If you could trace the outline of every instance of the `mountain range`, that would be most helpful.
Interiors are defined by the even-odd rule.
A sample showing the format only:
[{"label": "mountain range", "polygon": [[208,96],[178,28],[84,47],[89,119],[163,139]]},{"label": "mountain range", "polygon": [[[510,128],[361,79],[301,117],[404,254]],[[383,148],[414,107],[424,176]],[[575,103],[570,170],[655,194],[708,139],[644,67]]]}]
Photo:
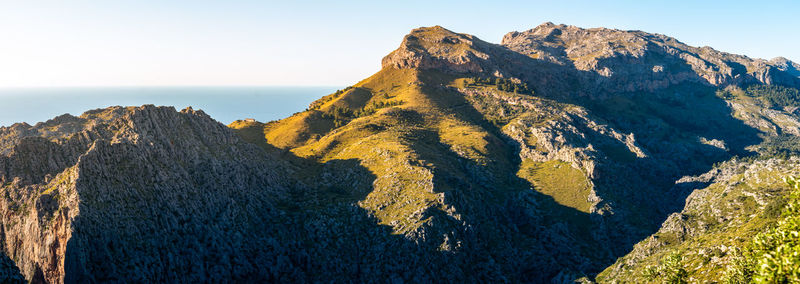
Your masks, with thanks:
[{"label": "mountain range", "polygon": [[665,35],[601,28],[590,29],[545,23],[527,31],[507,33],[499,45],[437,26],[415,29],[404,37],[400,47],[382,59],[382,70],[356,84],[320,98],[303,111],[277,121],[240,120],[224,126],[199,110],[152,106],[114,107],[89,111],[79,116],[64,115],[35,125],[21,124],[0,128],[0,212],[2,216],[0,275],[12,283],[107,282],[414,282],[638,283],[658,280],[640,272],[659,265],[668,255],[680,253],[689,282],[716,282],[731,264],[737,247],[778,222],[780,209],[791,192],[780,178],[798,174],[800,123],[800,65],[784,58],[765,60],[721,52],[709,47],[693,47]]}]

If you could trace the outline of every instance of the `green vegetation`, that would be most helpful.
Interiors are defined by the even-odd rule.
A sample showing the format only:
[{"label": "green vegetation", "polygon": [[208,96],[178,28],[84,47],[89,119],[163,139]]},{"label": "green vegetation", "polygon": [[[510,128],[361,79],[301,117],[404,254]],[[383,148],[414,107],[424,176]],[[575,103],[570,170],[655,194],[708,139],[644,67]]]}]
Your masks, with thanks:
[{"label": "green vegetation", "polygon": [[518,105],[513,105],[506,103],[501,100],[494,99],[486,96],[476,95],[474,96],[468,96],[467,98],[478,111],[484,114],[486,120],[499,128],[507,124],[516,117],[525,112],[524,108]]},{"label": "green vegetation", "polygon": [[[714,167],[723,171],[727,171],[730,175],[700,190],[696,190],[697,194],[678,216],[665,224],[660,231],[639,244],[629,255],[619,259],[617,263],[634,262],[621,270],[617,265],[608,268],[597,276],[598,283],[612,283],[616,280],[622,283],[642,283],[651,282],[642,271],[648,266],[655,270],[672,252],[679,252],[691,283],[721,283],[723,273],[733,279],[746,279],[749,271],[753,271],[753,265],[744,265],[749,262],[754,262],[754,257],[743,259],[748,253],[749,244],[757,235],[768,231],[780,221],[783,209],[789,202],[790,192],[781,178],[796,171],[796,162],[777,159],[753,159],[735,158]],[[733,280],[727,283],[751,283]],[[659,276],[655,281],[662,281]]]},{"label": "green vegetation", "polygon": [[469,81],[467,86],[482,85],[486,85],[495,86],[499,90],[507,92],[511,92],[521,94],[527,94],[532,95],[535,93],[528,87],[527,83],[516,83],[514,80],[502,78],[489,78],[473,77],[470,84]]},{"label": "green vegetation", "polygon": [[[733,283],[800,283],[800,180],[791,177],[784,180],[791,186],[792,191],[787,198],[782,198],[780,194],[774,194],[775,198],[760,211],[755,204],[747,205],[754,202],[749,198],[736,197],[716,204],[740,203],[734,207],[741,207],[738,215],[750,215],[746,212],[760,212],[761,214],[744,217],[749,221],[740,225],[715,228],[709,226],[704,234],[682,241],[664,236],[659,238],[668,243],[662,251],[649,258],[661,259],[657,265],[647,265],[641,274],[642,278],[652,282],[657,281],[665,283],[685,283],[689,276],[698,283],[712,282]],[[752,179],[764,179],[771,171],[761,171],[753,175],[748,175]],[[702,216],[689,216],[685,224],[692,222],[693,218]],[[774,185],[762,184],[767,188]],[[722,279],[718,279],[718,275],[723,275]],[[704,220],[705,225],[711,220]],[[728,210],[722,207],[717,210]],[[782,214],[775,212],[783,210]],[[744,178],[739,176],[732,179]],[[711,186],[708,190],[715,190]],[[737,222],[732,220],[727,223]]]},{"label": "green vegetation", "polygon": [[338,98],[345,93],[353,89],[353,86],[349,86],[344,89],[340,90],[338,90],[332,94],[323,97],[315,101],[310,104],[308,110],[319,110],[321,106],[337,98]]},{"label": "green vegetation", "polygon": [[643,275],[647,280],[652,281],[660,280],[661,283],[677,284],[682,283],[688,283],[688,273],[683,262],[683,257],[680,253],[673,251],[664,258],[663,258],[658,266],[649,266],[644,269]]},{"label": "green vegetation", "polygon": [[[351,87],[338,91],[311,104],[308,111],[263,128],[268,143],[290,150],[293,154],[327,164],[316,171],[303,173],[309,180],[326,177],[318,196],[331,202],[354,203],[397,234],[411,234],[422,227],[437,235],[450,228],[447,220],[466,222],[489,216],[467,211],[472,202],[504,204],[512,194],[522,193],[535,199],[537,223],[519,222],[514,229],[524,233],[513,235],[512,246],[537,248],[544,240],[526,238],[528,230],[536,232],[549,225],[557,226],[579,245],[571,248],[583,256],[593,257],[597,235],[591,213],[594,203],[589,201],[594,184],[580,169],[561,161],[535,162],[527,159],[518,165],[517,177],[506,180],[508,169],[517,169],[517,154],[502,141],[503,135],[524,127],[554,129],[566,124],[579,125],[563,114],[573,110],[569,103],[585,107],[588,121],[620,128],[623,133],[635,133],[641,144],[655,153],[653,159],[660,163],[661,155],[692,156],[680,172],[694,172],[719,159],[700,155],[692,146],[699,136],[723,139],[728,132],[717,130],[729,125],[730,108],[711,95],[716,88],[685,84],[662,91],[615,95],[585,103],[582,97],[555,101],[532,96],[534,92],[524,81],[514,78],[468,77],[432,70],[390,67]],[[670,222],[678,229],[662,231],[650,238],[638,269],[608,278],[644,282],[643,278],[666,283],[685,283],[695,279],[717,281],[728,263],[730,251],[721,248],[736,247],[774,223],[786,202],[773,184],[765,185],[762,178],[753,183],[747,175],[737,173],[730,183],[718,184],[703,191],[710,202],[688,209]],[[406,39],[411,49],[423,49],[443,60],[471,52],[473,39],[450,33],[438,27],[418,30]],[[752,105],[791,105],[795,96],[790,89],[750,88],[746,89],[720,91],[720,96],[746,97]],[[596,143],[591,136],[592,147],[607,155],[620,170],[640,161],[623,143]],[[621,203],[642,201],[619,196],[640,193],[598,189],[598,195],[608,201],[598,205],[597,211],[617,214],[615,208],[640,208]],[[791,136],[764,143],[765,152],[784,152],[799,141]],[[538,151],[536,137],[523,130],[518,138]],[[647,213],[619,210],[626,222]],[[443,250],[453,249],[447,241],[435,244]],[[485,238],[494,246],[502,240]],[[494,232],[488,230],[480,232],[484,238]],[[403,104],[399,109],[379,110]],[[673,153],[672,141],[679,144]],[[335,173],[347,178],[334,179]],[[643,188],[650,184],[632,184]],[[595,117],[611,118],[607,122]],[[635,226],[646,222],[629,222]],[[734,185],[733,179],[744,181]]]},{"label": "green vegetation", "polygon": [[794,189],[784,209],[783,218],[779,221],[777,226],[755,236],[750,245],[744,252],[736,256],[726,272],[725,283],[800,283],[800,180],[790,177],[784,180]]},{"label": "green vegetation", "polygon": [[752,85],[743,90],[743,89],[736,87],[730,87],[717,91],[717,96],[726,99],[741,99],[745,100],[750,99],[755,99],[760,100],[763,105],[770,108],[791,107],[800,107],[800,90],[788,87],[773,85]]},{"label": "green vegetation", "polygon": [[385,108],[402,105],[404,103],[401,99],[396,101],[384,101],[374,102],[365,107],[360,110],[355,112],[354,115],[357,117],[372,115],[380,109]]},{"label": "green vegetation", "polygon": [[380,109],[400,105],[404,103],[401,99],[396,101],[384,101],[374,102],[358,110],[354,111],[347,107],[339,106],[334,106],[322,113],[322,118],[329,119],[333,119],[335,127],[340,127],[346,124],[351,120],[360,117],[371,115],[378,111]]},{"label": "green vegetation", "polygon": [[743,284],[752,282],[754,263],[752,262],[752,258],[750,258],[743,256],[741,250],[738,248],[733,248],[732,258],[724,275],[723,283],[730,284]]},{"label": "green vegetation", "polygon": [[342,126],[352,119],[355,118],[354,113],[351,109],[347,107],[337,106],[333,106],[333,107],[322,113],[322,118],[327,119],[332,119],[334,122],[334,127],[338,127]]},{"label": "green vegetation", "polygon": [[[450,86],[459,89],[474,89],[478,92],[473,92],[469,91],[463,92],[464,96],[472,105],[476,110],[482,114],[484,119],[495,126],[501,128],[517,118],[526,117],[526,121],[532,121],[534,125],[553,118],[552,110],[563,109],[569,106],[548,99],[532,96],[533,91],[528,89],[526,84],[517,84],[519,89],[527,90],[522,93],[513,93],[513,87],[511,91],[503,91],[504,87],[497,87],[494,82],[501,81],[501,86],[507,84],[514,84],[512,80],[499,78],[473,78],[458,78],[451,81]],[[536,112],[530,112],[531,105],[538,109]],[[492,89],[500,90],[502,92],[497,92]],[[487,95],[487,90],[492,95]]]},{"label": "green vegetation", "polygon": [[762,156],[767,157],[777,157],[785,159],[791,156],[795,156],[800,155],[800,137],[792,135],[781,135],[777,136],[769,136],[765,137],[763,142],[753,148]]},{"label": "green vegetation", "polygon": [[558,203],[565,206],[573,208],[582,212],[589,213],[592,204],[588,201],[588,197],[591,192],[591,185],[588,179],[581,170],[575,168],[565,162],[557,160],[542,162],[535,162],[531,160],[524,160],[520,166],[520,169],[517,175],[533,184],[535,189],[540,192],[550,196]]},{"label": "green vegetation", "polygon": [[768,107],[796,107],[800,106],[800,90],[774,85],[751,85],[745,91],[752,96],[761,98],[767,103]]}]

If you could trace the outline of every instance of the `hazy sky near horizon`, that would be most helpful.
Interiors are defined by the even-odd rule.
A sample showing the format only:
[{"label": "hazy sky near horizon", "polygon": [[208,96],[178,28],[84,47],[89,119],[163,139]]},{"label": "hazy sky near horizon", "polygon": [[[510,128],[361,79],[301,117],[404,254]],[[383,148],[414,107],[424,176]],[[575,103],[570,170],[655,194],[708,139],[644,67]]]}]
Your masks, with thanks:
[{"label": "hazy sky near horizon", "polygon": [[800,60],[800,1],[456,1],[185,1],[88,1],[20,1],[0,0],[0,87],[120,86],[277,85],[324,85],[341,86],[353,84],[379,70],[381,58],[396,48],[405,34],[415,27],[440,25],[456,32],[473,34],[486,41],[498,43],[506,32],[527,30],[548,21],[586,27],[603,27],[640,30],[672,36],[690,45],[710,46],[723,51],[761,58],[783,56],[795,61]]}]

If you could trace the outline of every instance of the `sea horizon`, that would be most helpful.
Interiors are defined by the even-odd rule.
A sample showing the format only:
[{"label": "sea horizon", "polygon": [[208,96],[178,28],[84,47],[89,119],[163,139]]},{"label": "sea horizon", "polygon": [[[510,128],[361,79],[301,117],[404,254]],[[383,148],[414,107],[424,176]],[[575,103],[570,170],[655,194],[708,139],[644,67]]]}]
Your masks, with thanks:
[{"label": "sea horizon", "polygon": [[48,120],[60,115],[67,114],[78,116],[90,110],[115,106],[139,106],[149,104],[174,107],[178,110],[188,107],[202,110],[216,120],[226,125],[238,119],[252,118],[261,121],[270,121],[284,118],[303,110],[314,100],[344,87],[338,86],[75,86],[53,87],[23,87],[0,87],[0,127],[6,127],[18,123],[27,123],[31,125]]}]

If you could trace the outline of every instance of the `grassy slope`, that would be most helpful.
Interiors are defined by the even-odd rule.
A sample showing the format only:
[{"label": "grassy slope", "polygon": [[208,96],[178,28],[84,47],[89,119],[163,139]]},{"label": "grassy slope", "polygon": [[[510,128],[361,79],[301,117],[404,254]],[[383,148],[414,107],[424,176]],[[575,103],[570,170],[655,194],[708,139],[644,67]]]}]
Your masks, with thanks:
[{"label": "grassy slope", "polygon": [[[400,234],[415,229],[424,221],[416,212],[434,205],[439,197],[433,192],[432,173],[412,147],[414,133],[426,129],[421,113],[427,112],[428,103],[416,81],[416,71],[407,69],[385,69],[360,82],[348,91],[319,105],[319,109],[306,111],[264,127],[261,140],[251,133],[259,125],[236,123],[229,125],[250,141],[258,143],[267,143],[290,150],[299,156],[315,159],[322,163],[339,160],[355,159],[374,176],[374,189],[358,204],[374,213],[383,224],[392,225]],[[335,129],[331,120],[317,115],[336,106],[359,109],[373,102],[386,100],[401,100],[407,103],[400,106],[382,109],[372,115],[354,119],[345,125]]]},{"label": "grassy slope", "polygon": [[591,188],[589,181],[581,171],[562,161],[535,162],[530,160],[524,160],[518,173],[519,176],[531,182],[536,190],[553,197],[557,203],[577,210],[585,213],[589,213],[592,204],[588,201],[588,195],[590,194]]},{"label": "grassy slope", "polygon": [[[333,94],[313,103],[309,110],[263,126],[263,138],[248,133],[242,137],[289,150],[295,155],[313,161],[318,165],[337,165],[337,175],[344,177],[339,185],[328,184],[324,170],[311,168],[298,171],[303,181],[319,188],[319,196],[331,202],[353,202],[375,216],[380,224],[390,226],[396,234],[416,235],[422,229],[428,236],[422,241],[436,245],[442,241],[441,250],[450,250],[458,239],[454,234],[461,234],[470,221],[483,228],[477,242],[486,242],[491,255],[506,251],[525,255],[543,253],[546,257],[536,260],[545,263],[554,261],[553,257],[566,259],[561,264],[577,267],[586,262],[580,256],[597,257],[588,244],[592,237],[587,205],[576,201],[587,194],[586,179],[580,171],[563,164],[557,172],[539,171],[538,180],[528,180],[512,175],[521,168],[517,152],[505,142],[499,125],[486,119],[493,109],[478,109],[461,93],[455,90],[466,78],[429,71],[388,67],[339,94]],[[522,190],[541,197],[542,217],[546,223],[578,234],[577,239],[586,240],[572,247],[577,251],[564,254],[543,251],[558,245],[545,242],[552,237],[535,226],[514,228],[497,218],[508,218],[501,208],[516,203],[509,201],[520,196]],[[354,118],[338,127],[321,113],[343,107],[355,110],[380,101],[403,101],[400,105],[383,108],[370,115]],[[229,125],[241,133],[258,129],[258,125],[248,126],[238,123]],[[582,181],[568,186],[558,185],[563,172],[569,180]],[[508,95],[514,94],[499,91],[493,86],[470,86]],[[359,181],[364,187],[348,186],[347,180]],[[362,168],[365,172],[350,172],[351,168]],[[535,192],[530,181],[538,182]],[[574,243],[576,238],[566,237],[568,242]],[[557,203],[554,199],[565,201],[566,205]]]},{"label": "grassy slope", "polygon": [[[419,213],[429,208],[447,209],[440,193],[457,189],[447,183],[435,183],[434,173],[439,172],[460,180],[470,180],[469,172],[465,174],[457,159],[464,159],[466,163],[485,168],[488,177],[495,173],[516,172],[520,165],[510,163],[508,158],[512,154],[495,132],[488,128],[483,113],[467,111],[471,108],[460,94],[429,86],[462,86],[465,79],[433,72],[421,73],[417,70],[387,68],[360,82],[339,96],[329,96],[316,103],[318,110],[309,110],[270,124],[236,122],[230,125],[248,140],[288,149],[300,157],[315,159],[322,163],[339,160],[356,160],[374,176],[373,189],[359,202],[360,206],[374,213],[382,223],[393,226],[398,233],[405,233],[418,227],[427,220]],[[564,164],[555,171],[526,169],[533,173],[531,181],[541,193],[553,196],[556,201],[586,213],[590,205],[585,200],[588,189],[585,176],[578,170]],[[356,109],[380,100],[402,100],[403,105],[382,109],[370,116],[356,118],[336,129],[330,120],[314,115],[337,106]],[[474,193],[489,200],[502,201],[511,187],[503,186],[494,191]],[[265,139],[260,139],[255,131],[263,125]],[[567,185],[559,184],[566,179],[571,182]],[[487,88],[487,86],[471,86],[477,88]]]},{"label": "grassy slope", "polygon": [[[451,88],[488,91],[498,96],[514,97],[518,95],[497,90],[494,86],[473,83],[470,78],[414,69],[397,69],[388,67],[342,92],[326,96],[311,105],[310,109],[282,120],[264,125],[236,123],[230,125],[247,139],[262,145],[271,145],[289,150],[296,155],[324,164],[340,161],[355,161],[370,174],[356,178],[370,181],[372,187],[362,192],[344,190],[349,197],[338,195],[337,200],[354,201],[377,217],[382,224],[393,226],[396,233],[409,233],[434,218],[424,213],[432,208],[453,213],[453,208],[443,200],[447,191],[469,191],[470,198],[498,205],[515,190],[523,190],[511,181],[496,177],[512,172],[536,191],[552,198],[558,206],[543,209],[554,224],[563,221],[583,228],[582,235],[590,235],[590,222],[588,215],[576,214],[589,212],[592,204],[587,201],[592,186],[582,171],[559,161],[535,162],[529,160],[518,161],[498,130],[512,120],[524,118],[535,123],[546,123],[554,114],[530,112],[516,106],[498,103],[495,98],[485,97],[466,98]],[[631,121],[646,121],[655,123],[658,127],[649,127],[644,139],[690,144],[699,138],[695,135],[719,128],[715,123],[727,122],[706,119],[714,116],[727,117],[727,110],[712,96],[689,96],[685,102],[668,96],[661,97],[643,96],[636,97],[612,96],[597,105],[588,107],[595,113],[617,115]],[[749,218],[741,226],[718,228],[700,212],[687,213],[689,220],[710,228],[709,239],[685,240],[667,234],[653,237],[666,247],[685,251],[706,244],[713,246],[732,236],[745,236],[769,223],[770,219],[752,212],[760,207],[743,195],[746,190],[738,192],[726,189],[726,210],[742,210]],[[476,52],[470,45],[459,42],[446,46],[441,46],[440,38],[450,36],[441,27],[413,31],[417,41],[410,43],[435,56],[456,57]],[[401,105],[381,109],[371,115],[347,119],[343,125],[323,115],[339,107],[357,111],[375,102],[402,101]],[[614,161],[629,162],[637,158],[630,150],[612,145],[597,144],[598,149]],[[710,108],[720,113],[693,113],[693,104],[720,104],[720,108]],[[655,264],[669,250],[662,250],[642,262]],[[538,103],[553,104],[556,111],[569,105],[536,98]],[[700,168],[707,162],[697,163],[688,157],[685,167]],[[695,266],[697,259],[709,261],[705,254],[699,259],[689,252],[689,262]],[[313,182],[318,171],[309,170],[305,180]],[[710,131],[710,138],[729,133]],[[633,275],[627,275],[621,279],[640,279]],[[483,184],[480,180],[490,180],[489,184]],[[599,279],[609,276],[607,271]],[[259,137],[259,127],[264,134]],[[706,157],[712,160],[720,157]]]}]

